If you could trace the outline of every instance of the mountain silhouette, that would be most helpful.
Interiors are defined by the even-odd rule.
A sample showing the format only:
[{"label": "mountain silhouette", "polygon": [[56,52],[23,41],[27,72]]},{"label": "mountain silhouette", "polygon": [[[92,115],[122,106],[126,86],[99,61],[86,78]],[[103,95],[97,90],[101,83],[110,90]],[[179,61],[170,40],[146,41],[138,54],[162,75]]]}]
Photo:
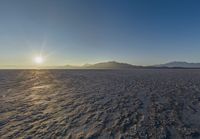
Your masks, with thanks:
[{"label": "mountain silhouette", "polygon": [[155,67],[162,67],[175,68],[175,67],[180,68],[200,68],[200,63],[190,63],[182,61],[172,61],[174,62],[169,62],[164,64],[156,65],[152,66]]},{"label": "mountain silhouette", "polygon": [[[154,65],[150,66],[146,66],[134,65],[126,63],[124,63],[113,61],[109,61],[107,62],[103,62],[92,64],[87,64],[80,66],[67,65],[63,66],[42,66],[37,68],[42,69],[158,69],[175,68],[200,68],[200,63],[192,63],[181,61],[176,61],[170,62],[163,64]],[[1,69],[29,69],[33,68],[34,70],[34,67],[19,67],[10,65],[8,66],[0,66]]]},{"label": "mountain silhouette", "polygon": [[69,65],[57,67],[55,68],[64,69],[139,69],[137,68],[146,69],[155,68],[159,69],[166,68],[200,68],[200,63],[190,63],[182,61],[178,61],[168,62],[169,63],[155,65],[149,66],[131,65],[133,64],[124,63],[113,61],[109,61],[107,62],[102,62],[94,64],[87,64],[80,66],[75,66]]},{"label": "mountain silhouette", "polygon": [[138,66],[125,63],[121,63],[114,61],[108,61],[110,62],[105,62],[93,64],[89,64],[82,66],[82,68],[91,69],[130,69],[135,68],[139,68],[142,66]]}]

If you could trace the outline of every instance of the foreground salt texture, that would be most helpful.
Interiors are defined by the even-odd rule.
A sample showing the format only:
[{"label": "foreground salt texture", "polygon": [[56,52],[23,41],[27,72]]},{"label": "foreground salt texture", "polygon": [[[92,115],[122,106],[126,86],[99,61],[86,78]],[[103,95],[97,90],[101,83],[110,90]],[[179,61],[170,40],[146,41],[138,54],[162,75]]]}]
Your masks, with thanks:
[{"label": "foreground salt texture", "polygon": [[106,139],[112,139],[153,138],[163,139],[168,138],[200,138],[200,70],[157,70],[152,70],[38,70],[0,71],[0,139],[9,138],[66,138],[70,139],[83,138],[93,139],[97,138]]}]

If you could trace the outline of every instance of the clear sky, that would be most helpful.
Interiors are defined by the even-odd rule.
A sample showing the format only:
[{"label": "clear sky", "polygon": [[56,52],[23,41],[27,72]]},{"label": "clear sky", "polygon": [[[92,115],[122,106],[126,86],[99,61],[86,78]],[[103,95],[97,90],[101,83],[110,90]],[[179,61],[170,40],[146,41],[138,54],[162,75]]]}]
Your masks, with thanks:
[{"label": "clear sky", "polygon": [[33,58],[41,53],[46,56],[44,65],[64,65],[69,64],[76,65],[88,63],[93,63],[112,60],[140,65],[148,65],[173,61],[177,61],[200,62],[200,1],[196,0],[108,0],[0,0],[0,66],[7,65],[28,66],[33,65]]}]

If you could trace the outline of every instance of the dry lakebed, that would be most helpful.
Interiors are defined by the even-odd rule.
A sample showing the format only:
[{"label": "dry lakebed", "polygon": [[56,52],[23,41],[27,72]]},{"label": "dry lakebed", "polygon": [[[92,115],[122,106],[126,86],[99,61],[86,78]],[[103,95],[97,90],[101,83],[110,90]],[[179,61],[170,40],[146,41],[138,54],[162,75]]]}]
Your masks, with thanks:
[{"label": "dry lakebed", "polygon": [[30,139],[47,139],[51,138],[66,139],[194,139],[200,138],[200,70],[196,69],[134,69],[132,70],[0,70],[0,139],[15,139],[19,138]]}]

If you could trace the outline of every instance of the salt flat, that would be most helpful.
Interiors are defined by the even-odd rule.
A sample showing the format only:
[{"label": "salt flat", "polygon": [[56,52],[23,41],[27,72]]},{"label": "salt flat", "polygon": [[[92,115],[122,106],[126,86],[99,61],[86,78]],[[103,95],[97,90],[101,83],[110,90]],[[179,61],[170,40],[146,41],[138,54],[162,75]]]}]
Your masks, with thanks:
[{"label": "salt flat", "polygon": [[139,69],[135,70],[0,70],[0,139],[13,138],[52,138],[83,139],[81,138],[93,139],[97,138],[104,139],[129,139],[140,138],[161,139],[172,138],[176,139],[187,138],[200,138],[200,70],[168,69]]}]

